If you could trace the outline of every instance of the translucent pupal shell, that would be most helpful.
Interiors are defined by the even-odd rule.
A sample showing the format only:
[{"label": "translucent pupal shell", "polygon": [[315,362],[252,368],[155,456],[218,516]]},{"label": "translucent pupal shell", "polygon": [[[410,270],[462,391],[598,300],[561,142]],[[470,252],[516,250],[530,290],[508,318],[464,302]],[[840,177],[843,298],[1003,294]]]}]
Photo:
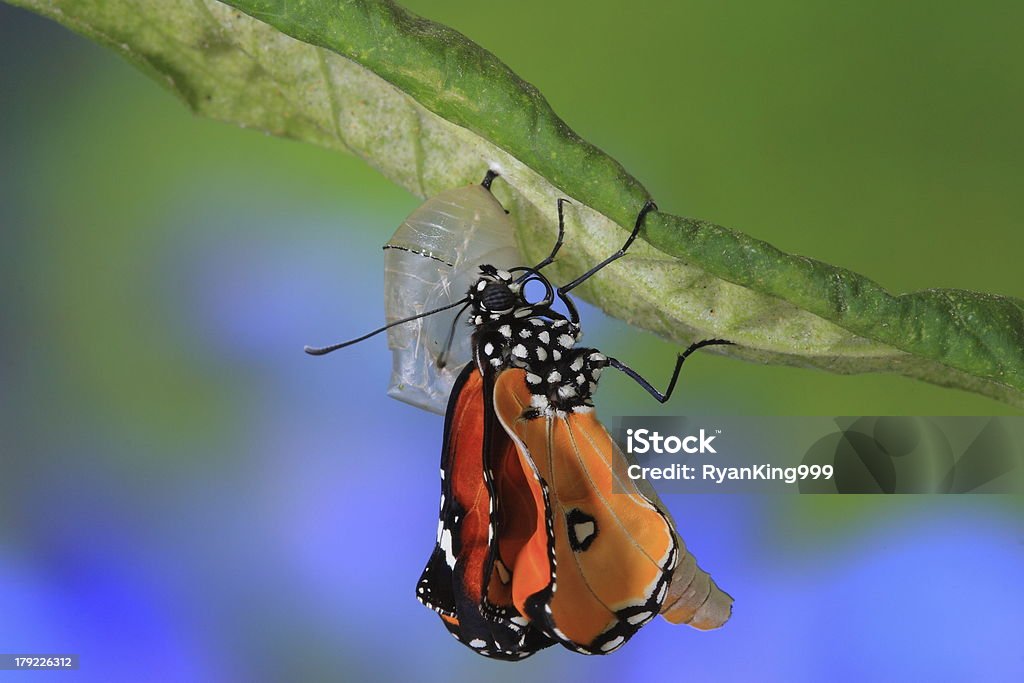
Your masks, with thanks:
[{"label": "translucent pupal shell", "polygon": [[[391,322],[453,303],[463,298],[478,276],[481,263],[505,269],[519,265],[522,261],[515,243],[512,222],[497,199],[480,184],[447,190],[429,199],[406,218],[385,247],[385,321]],[[438,363],[459,308],[450,310],[388,329],[388,344],[392,351],[393,367],[387,395],[426,410],[444,415],[451,389],[463,366],[471,359],[470,332],[465,311],[455,326],[454,338],[443,368]]]}]

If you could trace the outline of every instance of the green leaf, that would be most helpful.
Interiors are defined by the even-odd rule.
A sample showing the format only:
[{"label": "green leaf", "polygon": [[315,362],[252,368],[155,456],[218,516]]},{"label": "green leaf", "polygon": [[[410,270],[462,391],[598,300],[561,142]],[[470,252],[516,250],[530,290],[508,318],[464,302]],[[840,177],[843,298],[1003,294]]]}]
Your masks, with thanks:
[{"label": "green leaf", "polygon": [[[513,215],[525,254],[536,259],[548,250],[555,231],[555,200],[565,195],[572,199],[567,245],[557,266],[557,279],[570,279],[618,248],[648,192],[615,161],[579,137],[556,116],[542,96],[489,53],[451,29],[413,16],[391,3],[378,0],[236,0],[229,5],[201,0],[14,0],[119,51],[202,115],[358,155],[398,184],[423,197],[479,178],[487,167],[499,168],[506,183],[494,185]],[[630,255],[596,275],[580,292],[611,314],[684,344],[698,337],[723,337],[739,344],[719,351],[756,361],[826,369],[837,373],[893,372],[989,396],[1024,407],[1024,301],[958,290],[929,290],[894,296],[863,276],[810,259],[790,255],[733,230],[697,220],[655,212]]]}]

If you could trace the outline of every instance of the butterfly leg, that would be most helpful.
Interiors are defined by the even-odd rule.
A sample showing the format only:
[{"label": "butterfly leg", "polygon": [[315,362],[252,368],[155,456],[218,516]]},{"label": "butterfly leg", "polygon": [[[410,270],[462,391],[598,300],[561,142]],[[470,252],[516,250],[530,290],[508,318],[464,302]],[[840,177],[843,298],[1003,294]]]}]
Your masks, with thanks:
[{"label": "butterfly leg", "polygon": [[603,268],[618,259],[625,255],[626,251],[631,245],[639,233],[644,224],[647,214],[658,208],[653,200],[648,200],[642,208],[637,217],[634,228],[622,248],[568,284],[558,288],[557,292],[560,296],[581,284]]},{"label": "butterfly leg", "polygon": [[696,342],[692,344],[678,356],[668,387],[664,393],[658,391],[644,378],[634,370],[620,361],[611,357],[607,357],[607,365],[621,371],[635,381],[652,396],[661,403],[667,402],[671,396],[677,383],[683,363],[694,352],[703,347],[715,345],[733,345],[733,342],[720,339],[709,339]]},{"label": "butterfly leg", "polygon": [[[560,197],[557,202],[558,218],[558,234],[554,245],[549,255],[543,260],[531,269],[520,269],[527,271],[523,278],[527,277],[532,273],[537,273],[542,269],[553,262],[563,244],[565,228],[564,205],[569,201]],[[569,314],[568,320],[577,326],[580,321],[578,310],[571,298],[559,290],[555,290],[558,296],[565,306]],[[550,285],[547,296],[551,296]],[[553,317],[563,317],[557,315]]]},{"label": "butterfly leg", "polygon": [[438,368],[444,368],[447,366],[448,356],[451,350],[459,320],[462,315],[471,304],[467,303],[456,314],[453,319],[442,351],[437,358],[435,363]]},{"label": "butterfly leg", "polygon": [[534,271],[539,271],[548,265],[553,262],[564,241],[564,212],[563,205],[568,201],[560,197],[557,201],[558,221],[558,233],[555,244],[549,255],[532,269]]}]

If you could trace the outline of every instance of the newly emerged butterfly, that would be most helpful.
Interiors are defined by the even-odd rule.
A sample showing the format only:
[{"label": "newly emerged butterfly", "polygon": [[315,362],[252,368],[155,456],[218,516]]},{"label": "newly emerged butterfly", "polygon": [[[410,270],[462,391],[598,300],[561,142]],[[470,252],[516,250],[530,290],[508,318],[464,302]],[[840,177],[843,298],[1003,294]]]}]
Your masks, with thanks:
[{"label": "newly emerged butterfly", "polygon": [[[448,630],[461,642],[487,657],[518,660],[556,642],[583,654],[603,654],[614,651],[659,612],[671,621],[712,629],[727,620],[732,599],[720,591],[686,551],[672,521],[653,494],[620,477],[613,491],[615,445],[593,414],[592,396],[601,371],[608,366],[623,371],[662,402],[672,393],[684,359],[698,347],[729,342],[711,340],[693,345],[680,357],[665,395],[658,392],[629,367],[592,349],[575,347],[581,333],[578,314],[568,292],[622,255],[636,237],[653,202],[645,206],[623,248],[564,287],[555,288],[541,273],[561,248],[564,231],[563,201],[558,201],[559,235],[549,256],[536,266],[500,269],[490,264],[481,265],[464,298],[429,308],[414,291],[418,287],[427,291],[438,282],[432,275],[411,285],[416,313],[350,342],[306,351],[317,354],[330,352],[390,328],[461,306],[469,309],[472,358],[455,380],[447,406],[441,462],[441,508],[435,548],[417,586],[417,598],[440,615]],[[456,333],[453,320],[443,343],[426,351],[436,367],[419,366],[440,377]],[[539,283],[545,294],[537,301],[528,300],[524,291],[530,282]],[[429,251],[424,244],[406,241],[400,248],[421,257]],[[568,317],[553,309],[556,297],[565,305]],[[489,172],[481,186],[487,190],[494,175]]]}]

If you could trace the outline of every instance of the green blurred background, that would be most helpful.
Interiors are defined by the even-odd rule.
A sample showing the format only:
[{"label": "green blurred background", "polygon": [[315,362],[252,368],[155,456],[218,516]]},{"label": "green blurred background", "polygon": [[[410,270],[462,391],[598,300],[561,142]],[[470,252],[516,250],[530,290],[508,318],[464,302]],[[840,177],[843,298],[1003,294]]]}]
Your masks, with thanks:
[{"label": "green blurred background", "polygon": [[[737,616],[727,629],[705,636],[654,623],[621,653],[602,661],[548,651],[516,668],[496,666],[461,650],[411,595],[435,529],[440,420],[383,397],[390,363],[383,340],[363,344],[345,358],[305,359],[300,347],[358,334],[382,320],[382,244],[418,201],[355,159],[193,117],[163,89],[105,50],[45,20],[0,4],[0,432],[0,651],[81,651],[81,680],[111,680],[128,671],[151,680],[321,680],[330,677],[454,679],[474,677],[609,680],[687,671],[724,680],[918,677],[1011,679],[1024,673],[1014,634],[1021,631],[1024,546],[1019,501],[994,497],[923,498],[667,497],[697,558],[737,597]],[[783,248],[862,272],[894,291],[958,287],[1024,297],[1024,192],[1024,87],[1024,5],[1012,2],[949,3],[697,2],[693,3],[410,2],[408,8],[470,35],[541,89],[564,120],[644,181],[663,209],[735,227]],[[703,356],[688,364],[681,392],[662,408],[626,380],[609,375],[599,395],[601,415],[638,414],[1011,414],[998,402],[893,376],[839,376]],[[586,338],[655,378],[667,373],[675,348],[588,309]]]}]

